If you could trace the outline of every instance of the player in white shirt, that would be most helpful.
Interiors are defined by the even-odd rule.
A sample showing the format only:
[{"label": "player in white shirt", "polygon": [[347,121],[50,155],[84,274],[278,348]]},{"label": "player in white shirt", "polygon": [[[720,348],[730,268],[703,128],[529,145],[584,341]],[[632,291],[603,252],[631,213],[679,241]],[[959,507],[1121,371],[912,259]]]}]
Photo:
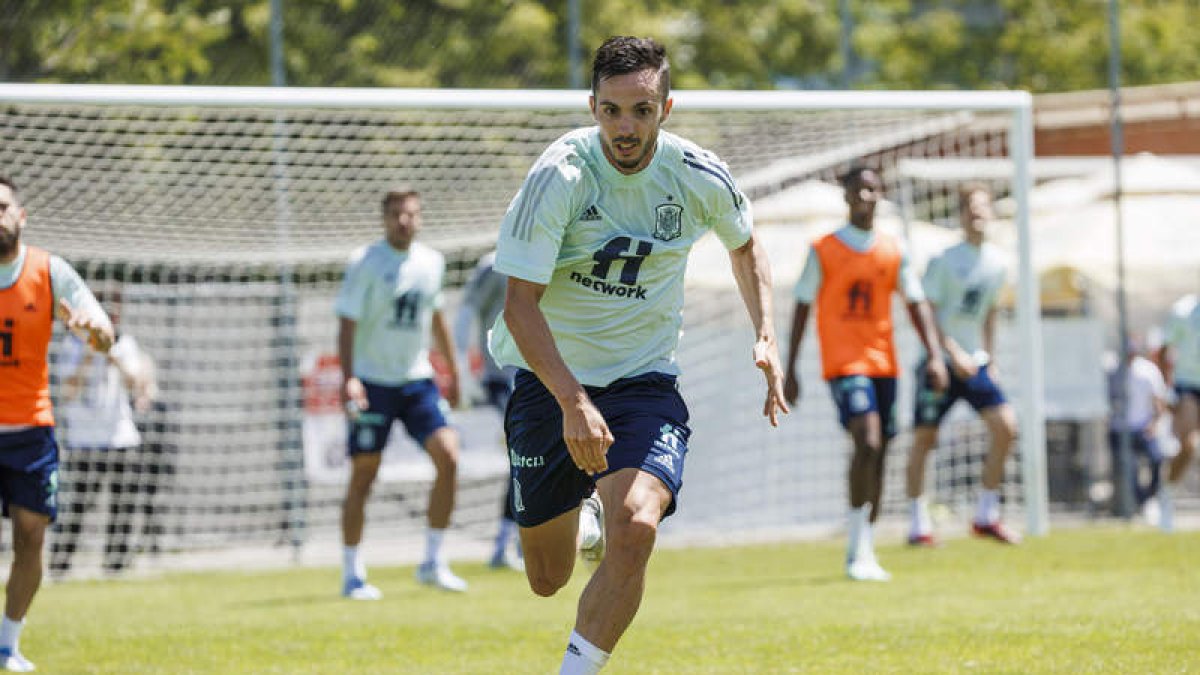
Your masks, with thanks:
[{"label": "player in white shirt", "polygon": [[351,459],[351,475],[342,511],[343,555],[343,596],[371,601],[382,596],[378,589],[366,583],[366,568],[359,551],[365,519],[365,507],[394,420],[401,420],[410,436],[427,451],[437,471],[428,504],[425,561],[416,569],[419,582],[454,591],[466,591],[467,583],[452,573],[440,549],[454,506],[459,445],[457,433],[446,422],[448,407],[435,384],[428,351],[430,334],[450,367],[449,402],[458,405],[458,369],[452,334],[441,309],[445,263],[441,254],[413,240],[422,226],[420,195],[414,191],[394,190],[383,197],[383,239],[353,254],[334,308],[339,318],[338,352],[344,379],[342,396],[349,418],[348,448]]},{"label": "player in white shirt", "polygon": [[[496,271],[494,265],[495,254],[494,250],[480,257],[464,289],[455,324],[455,341],[460,351],[460,361],[465,364],[471,363],[466,351],[471,344],[477,344],[483,353],[480,383],[486,401],[503,415],[514,386],[515,367],[501,368],[487,349],[487,333],[503,310],[507,281],[506,277]],[[489,565],[493,569],[509,569],[525,571],[519,543],[510,549],[510,543],[514,541],[517,527],[512,508],[512,480],[503,499],[500,520]]]},{"label": "player in white shirt", "polygon": [[1163,511],[1161,525],[1166,531],[1173,528],[1173,495],[1186,473],[1197,446],[1197,435],[1200,431],[1200,297],[1189,293],[1173,304],[1166,324],[1164,340],[1172,372],[1172,383],[1174,388],[1173,429],[1178,445],[1178,452],[1170,461],[1166,482],[1161,491]]},{"label": "player in white shirt", "polygon": [[[1108,437],[1111,452],[1114,481],[1125,480],[1129,481],[1136,504],[1146,514],[1148,520],[1156,520],[1151,514],[1151,500],[1157,496],[1160,483],[1160,470],[1164,454],[1158,434],[1159,421],[1166,412],[1169,395],[1163,376],[1157,365],[1144,355],[1146,351],[1143,339],[1130,340],[1130,350],[1123,371],[1115,361],[1107,370],[1111,410]],[[1122,464],[1120,454],[1123,435],[1128,437],[1131,455],[1124,477],[1119,470]],[[1118,376],[1123,372],[1125,376],[1124,388],[1125,402],[1123,412],[1118,401]],[[1148,484],[1142,485],[1139,458],[1145,459],[1149,469],[1150,479]]]},{"label": "player in white shirt", "polygon": [[950,387],[938,392],[919,377],[917,387],[913,445],[908,463],[906,484],[910,505],[910,545],[937,546],[923,488],[927,455],[937,444],[940,421],[959,398],[967,401],[985,423],[992,438],[982,471],[980,492],[971,530],[977,535],[1013,545],[1019,542],[1019,536],[1006,528],[1000,518],[1000,489],[1006,462],[1017,434],[1015,414],[996,381],[994,341],[998,297],[1005,282],[1005,266],[999,252],[985,240],[987,227],[993,218],[992,197],[986,185],[971,183],[959,190],[960,219],[965,241],[950,247],[929,262],[923,282],[929,302],[934,306],[938,328],[942,335],[943,355],[950,373]]},{"label": "player in white shirt", "polygon": [[752,357],[767,379],[763,413],[774,425],[786,409],[771,311],[770,273],[764,249],[754,236],[749,205],[718,158],[690,142],[659,129],[671,111],[669,67],[664,48],[647,38],[617,37],[608,39],[595,53],[590,107],[598,126],[571,131],[552,144],[534,165],[501,224],[495,267],[509,277],[505,308],[490,336],[490,347],[499,364],[520,367],[505,423],[514,483],[514,505],[532,591],[550,597],[569,582],[574,566],[577,534],[582,533],[585,558],[607,548],[582,595],[560,673],[597,673],[636,613],[659,522],[674,511],[690,434],[687,408],[677,390],[675,353],[680,333],[685,268],[690,247],[710,229],[725,243],[757,338]]},{"label": "player in white shirt", "polygon": [[[61,415],[65,423],[65,456],[60,477],[61,515],[51,546],[50,571],[60,577],[69,572],[87,513],[95,510],[100,498],[107,492],[108,510],[103,566],[105,572],[116,573],[128,567],[132,554],[132,525],[143,472],[140,454],[142,438],[135,422],[134,411],[144,413],[150,411],[154,386],[149,358],[132,335],[119,330],[108,354],[93,353],[73,334],[65,340],[59,358],[64,394]],[[119,290],[109,290],[101,295],[115,330],[120,328],[121,295]]]}]

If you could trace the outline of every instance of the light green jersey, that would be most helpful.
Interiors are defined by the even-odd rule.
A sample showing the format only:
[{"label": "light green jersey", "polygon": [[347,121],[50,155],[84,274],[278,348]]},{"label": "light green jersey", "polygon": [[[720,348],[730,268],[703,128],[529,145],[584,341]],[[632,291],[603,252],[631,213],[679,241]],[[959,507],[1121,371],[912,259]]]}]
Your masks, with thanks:
[{"label": "light green jersey", "polygon": [[[620,174],[604,156],[597,127],[573,130],[553,143],[536,162],[507,210],[499,236],[495,268],[503,274],[547,286],[540,304],[559,351],[575,378],[585,385],[605,386],[616,380],[649,372],[679,373],[675,355],[681,329],[685,270],[691,245],[711,229],[731,251],[749,241],[752,229],[751,206],[733,181],[725,164],[717,156],[678,136],[660,130],[651,164],[633,175]],[[528,368],[501,315],[490,334],[489,347],[498,364]]]}]

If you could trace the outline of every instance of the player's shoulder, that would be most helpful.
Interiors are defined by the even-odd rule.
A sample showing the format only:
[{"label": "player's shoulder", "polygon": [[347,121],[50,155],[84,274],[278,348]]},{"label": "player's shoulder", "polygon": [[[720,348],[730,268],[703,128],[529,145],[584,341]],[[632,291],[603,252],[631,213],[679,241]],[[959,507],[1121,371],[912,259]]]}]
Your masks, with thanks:
[{"label": "player's shoulder", "polygon": [[727,164],[715,153],[690,140],[664,130],[660,132],[661,144],[660,149],[664,155],[663,160],[680,174],[686,177],[688,183],[699,188],[722,193],[736,190],[735,183]]},{"label": "player's shoulder", "polygon": [[418,260],[426,264],[433,266],[445,266],[445,257],[443,253],[437,249],[431,246],[415,240],[410,246],[409,250],[409,254],[414,260]]},{"label": "player's shoulder", "polygon": [[598,150],[598,133],[594,127],[583,127],[565,133],[549,144],[535,162],[530,172],[531,176],[554,176],[566,182],[578,182],[587,170],[589,156]]}]

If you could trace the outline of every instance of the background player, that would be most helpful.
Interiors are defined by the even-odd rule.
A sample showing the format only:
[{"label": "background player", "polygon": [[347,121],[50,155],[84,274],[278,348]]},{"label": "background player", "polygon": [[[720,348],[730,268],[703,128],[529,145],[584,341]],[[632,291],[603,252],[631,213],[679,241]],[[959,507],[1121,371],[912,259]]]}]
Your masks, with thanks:
[{"label": "background player", "polygon": [[[480,258],[464,290],[455,325],[455,341],[460,350],[460,362],[470,364],[466,351],[472,343],[471,331],[477,328],[477,337],[474,342],[482,351],[482,370],[480,381],[487,403],[495,408],[503,415],[512,392],[515,369],[499,367],[487,349],[487,333],[503,310],[507,280],[505,276],[496,271],[494,266],[495,254],[493,250]],[[517,528],[512,509],[512,483],[510,479],[501,509],[501,515],[493,551],[489,564],[494,569],[509,568],[524,571],[519,545],[510,553],[509,544],[514,541]],[[470,372],[470,367],[465,367],[464,372]]]},{"label": "background player", "polygon": [[434,381],[428,351],[430,333],[447,363],[450,375],[448,397],[452,406],[458,403],[458,368],[452,335],[441,310],[445,263],[441,254],[413,240],[421,228],[421,200],[417,191],[393,190],[383,197],[383,239],[353,254],[335,305],[339,319],[338,352],[344,379],[342,396],[350,418],[348,445],[351,461],[351,475],[342,512],[343,552],[343,595],[355,599],[379,599],[380,591],[366,582],[366,569],[359,550],[365,519],[365,504],[378,471],[393,421],[399,419],[411,437],[430,454],[436,473],[428,504],[425,560],[416,570],[419,582],[454,591],[466,591],[467,583],[452,573],[440,550],[454,505],[459,447],[457,433],[445,422],[447,408]]},{"label": "background player", "polygon": [[975,534],[1013,545],[1020,539],[1000,521],[1000,488],[1006,463],[1017,434],[1015,413],[997,383],[994,352],[997,301],[1007,275],[1001,253],[985,240],[993,214],[991,193],[985,185],[972,183],[959,190],[960,222],[965,240],[948,248],[929,262],[922,284],[936,317],[944,351],[937,357],[944,360],[950,376],[949,388],[938,390],[925,377],[918,377],[912,450],[909,457],[906,477],[907,493],[910,500],[910,545],[937,546],[923,488],[927,455],[937,445],[939,424],[951,407],[961,398],[971,405],[989,429],[990,445],[982,471],[980,492],[972,527]]},{"label": "background player", "polygon": [[[886,449],[896,430],[894,409],[899,368],[895,351],[891,296],[898,288],[904,294],[910,319],[928,353],[940,353],[940,346],[935,326],[919,282],[900,240],[874,229],[875,207],[883,195],[883,183],[877,171],[869,168],[854,168],[841,177],[850,223],[814,242],[794,291],[796,301],[786,366],[785,396],[793,404],[800,396],[801,384],[795,368],[812,303],[816,302],[818,331],[824,377],[829,383],[842,426],[850,433],[854,447],[849,470],[849,530],[846,572],[853,580],[888,581],[891,575],[880,566],[874,551],[872,525],[877,518],[881,506]],[[929,360],[925,374],[936,389],[944,388],[947,376],[941,360]]]},{"label": "background player", "polygon": [[113,328],[95,298],[74,269],[58,256],[20,242],[27,215],[19,200],[15,182],[0,175],[0,383],[0,501],[12,524],[13,559],[6,587],[4,617],[0,621],[0,667],[15,672],[33,671],[36,667],[20,653],[19,640],[27,612],[44,575],[42,556],[46,528],[57,516],[57,478],[59,461],[50,393],[48,355],[55,313],[69,330],[98,352],[107,353],[113,343]]}]

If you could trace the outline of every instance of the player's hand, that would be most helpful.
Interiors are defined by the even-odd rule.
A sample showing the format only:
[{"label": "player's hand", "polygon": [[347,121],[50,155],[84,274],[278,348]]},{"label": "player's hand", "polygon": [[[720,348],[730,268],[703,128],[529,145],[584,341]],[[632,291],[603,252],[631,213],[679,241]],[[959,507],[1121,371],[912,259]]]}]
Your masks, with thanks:
[{"label": "player's hand", "polygon": [[800,382],[794,371],[789,371],[784,382],[783,392],[786,400],[790,405],[795,405],[801,395],[802,390]]},{"label": "player's hand", "polygon": [[925,367],[927,381],[930,387],[935,391],[940,392],[945,391],[949,383],[949,378],[947,370],[942,359],[929,358]]},{"label": "player's hand", "polygon": [[355,420],[358,416],[369,408],[369,402],[366,393],[365,387],[360,379],[356,377],[350,377],[344,383],[341,394],[342,402],[348,416],[351,420]]},{"label": "player's hand", "polygon": [[963,380],[968,380],[974,377],[979,371],[979,367],[974,358],[968,355],[956,355],[951,357],[951,368],[956,376]]},{"label": "player's hand", "polygon": [[767,384],[767,392],[762,414],[768,418],[772,426],[778,427],[778,417],[780,413],[789,413],[790,409],[784,399],[784,390],[777,348],[774,340],[765,338],[757,341],[753,349],[753,356],[756,367],[762,370]]},{"label": "player's hand", "polygon": [[605,471],[608,466],[606,454],[614,439],[602,415],[589,398],[585,397],[563,408],[563,437],[573,461],[581,470],[590,475]]},{"label": "player's hand", "polygon": [[98,352],[104,354],[108,354],[113,342],[113,335],[107,327],[99,323],[92,317],[72,307],[64,297],[59,302],[56,312],[59,318],[70,331],[86,343],[89,347]]}]

